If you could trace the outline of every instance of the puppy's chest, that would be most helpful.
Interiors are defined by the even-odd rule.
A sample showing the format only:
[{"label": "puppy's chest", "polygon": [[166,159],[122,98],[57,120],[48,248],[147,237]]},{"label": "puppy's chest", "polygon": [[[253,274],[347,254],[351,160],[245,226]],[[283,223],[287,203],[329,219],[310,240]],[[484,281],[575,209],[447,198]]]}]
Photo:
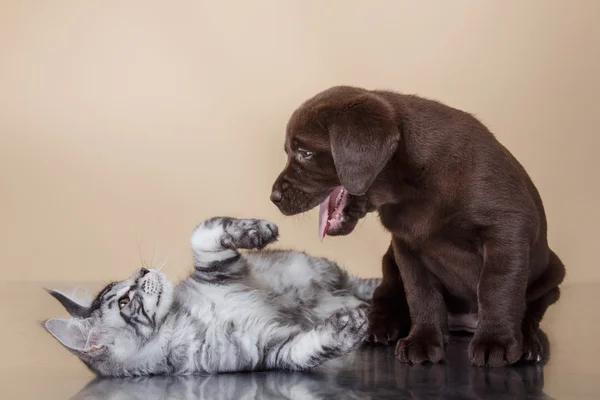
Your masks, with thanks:
[{"label": "puppy's chest", "polygon": [[474,228],[464,214],[457,210],[441,207],[433,202],[423,201],[419,202],[413,201],[399,204],[387,205],[380,208],[379,213],[381,221],[385,228],[397,238],[416,249],[422,249],[438,243],[450,244],[455,243],[461,247],[470,247],[475,243]]}]

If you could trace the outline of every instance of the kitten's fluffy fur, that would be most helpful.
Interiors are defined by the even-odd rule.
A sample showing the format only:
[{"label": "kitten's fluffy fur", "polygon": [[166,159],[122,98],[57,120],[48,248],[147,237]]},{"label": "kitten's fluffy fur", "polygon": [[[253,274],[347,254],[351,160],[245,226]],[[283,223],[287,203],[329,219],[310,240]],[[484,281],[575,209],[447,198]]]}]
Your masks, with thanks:
[{"label": "kitten's fluffy fur", "polygon": [[95,372],[103,376],[132,376],[156,374],[179,374],[212,373],[269,369],[305,370],[351,351],[361,344],[367,332],[367,312],[374,288],[380,283],[380,279],[360,279],[352,277],[331,261],[292,251],[257,251],[240,254],[237,249],[260,249],[277,238],[277,226],[266,221],[225,218],[212,218],[200,224],[190,237],[194,258],[194,273],[175,287],[160,271],[143,269],[126,280],[108,285],[90,305],[82,305],[58,291],[50,291],[73,316],[69,319],[50,319],[45,324],[47,330]]}]

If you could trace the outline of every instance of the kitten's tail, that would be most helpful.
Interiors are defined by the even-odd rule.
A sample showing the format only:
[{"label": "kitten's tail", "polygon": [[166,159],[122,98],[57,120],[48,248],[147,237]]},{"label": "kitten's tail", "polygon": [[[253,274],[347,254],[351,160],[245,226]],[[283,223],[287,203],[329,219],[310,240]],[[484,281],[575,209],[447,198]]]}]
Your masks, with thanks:
[{"label": "kitten's tail", "polygon": [[348,284],[348,288],[355,296],[364,301],[371,302],[373,295],[374,290],[381,284],[382,280],[381,278],[360,278],[350,275],[349,274]]}]

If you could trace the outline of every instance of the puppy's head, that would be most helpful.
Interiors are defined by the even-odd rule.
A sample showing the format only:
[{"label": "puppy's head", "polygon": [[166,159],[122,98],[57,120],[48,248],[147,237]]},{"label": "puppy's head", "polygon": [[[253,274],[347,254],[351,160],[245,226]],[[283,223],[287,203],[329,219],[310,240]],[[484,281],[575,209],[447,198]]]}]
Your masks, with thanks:
[{"label": "puppy's head", "polygon": [[357,222],[371,207],[365,195],[396,150],[400,136],[394,116],[393,107],[379,95],[360,88],[342,86],[331,88],[318,94],[301,105],[293,114],[288,123],[285,142],[285,150],[288,156],[287,165],[274,183],[271,198],[283,214],[292,215],[306,211],[320,204],[320,236],[350,234]]}]

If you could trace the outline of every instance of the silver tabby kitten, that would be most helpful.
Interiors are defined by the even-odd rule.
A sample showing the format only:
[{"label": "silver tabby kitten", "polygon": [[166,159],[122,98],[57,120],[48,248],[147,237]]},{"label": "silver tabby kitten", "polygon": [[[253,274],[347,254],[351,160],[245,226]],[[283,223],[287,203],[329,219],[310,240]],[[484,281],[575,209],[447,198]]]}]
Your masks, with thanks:
[{"label": "silver tabby kitten", "polygon": [[91,369],[101,376],[133,376],[157,374],[176,374],[213,373],[272,369],[305,370],[352,351],[364,341],[368,327],[367,319],[368,303],[380,279],[360,279],[350,276],[331,261],[292,251],[255,251],[242,254],[237,249],[260,249],[277,239],[278,227],[266,221],[251,219],[213,218],[200,224],[191,235],[195,271],[175,287],[160,271],[143,269],[124,281],[112,283],[105,287],[90,305],[81,304],[57,291],[50,291],[63,305],[71,315],[70,319],[52,318],[44,323],[47,330]]}]

